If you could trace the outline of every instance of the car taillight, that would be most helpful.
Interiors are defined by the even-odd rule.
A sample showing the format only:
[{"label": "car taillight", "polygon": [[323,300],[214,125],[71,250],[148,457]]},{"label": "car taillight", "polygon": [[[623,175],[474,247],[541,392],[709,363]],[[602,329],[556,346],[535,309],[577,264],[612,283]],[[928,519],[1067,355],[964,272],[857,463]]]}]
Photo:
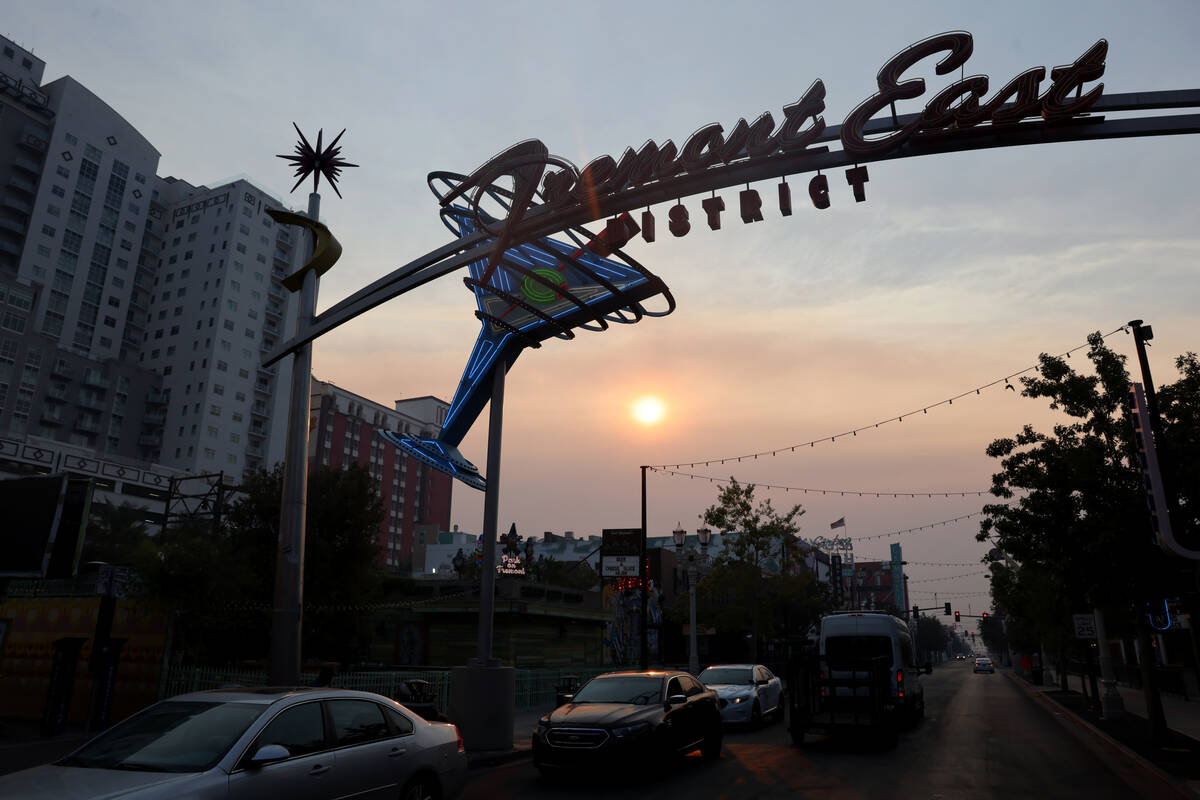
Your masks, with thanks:
[{"label": "car taillight", "polygon": [[826,694],[824,681],[825,679],[825,674],[823,670],[819,672],[820,690],[820,696],[825,698]]},{"label": "car taillight", "polygon": [[897,669],[896,677],[898,692],[898,697],[904,697],[903,680],[903,669]]},{"label": "car taillight", "polygon": [[465,752],[465,749],[463,739],[457,727],[458,726],[453,726],[455,731],[457,740],[457,748],[459,753]]}]

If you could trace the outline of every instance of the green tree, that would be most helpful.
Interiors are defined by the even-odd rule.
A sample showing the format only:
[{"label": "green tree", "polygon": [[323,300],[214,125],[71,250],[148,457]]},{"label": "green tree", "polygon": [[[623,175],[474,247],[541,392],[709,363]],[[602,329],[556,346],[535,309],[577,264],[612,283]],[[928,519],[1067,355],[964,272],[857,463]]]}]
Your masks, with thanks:
[{"label": "green tree", "polygon": [[[1129,632],[1137,618],[1133,608],[1152,597],[1173,596],[1181,591],[1178,561],[1172,563],[1153,542],[1128,411],[1129,378],[1124,357],[1108,348],[1099,333],[1090,335],[1088,357],[1095,374],[1076,373],[1064,359],[1042,354],[1036,375],[1021,379],[1024,397],[1049,400],[1049,408],[1062,412],[1067,418],[1045,434],[1026,424],[1016,436],[994,440],[987,448],[988,455],[1001,461],[1001,471],[993,476],[992,494],[1003,501],[985,506],[978,539],[996,545],[990,554],[992,591],[997,610],[1007,613],[1011,643],[1022,649],[1041,649],[1040,643],[1066,648],[1071,613],[1104,608],[1112,635]],[[1194,463],[1197,440],[1180,434],[1195,430],[1200,370],[1192,353],[1177,362],[1185,377],[1178,384],[1162,387],[1163,404],[1179,446],[1172,448],[1172,464]],[[1197,496],[1193,488],[1180,494],[1185,501]]]},{"label": "green tree", "polygon": [[119,505],[105,501],[92,504],[82,556],[83,563],[98,561],[112,564],[130,564],[139,557],[139,551],[145,547],[149,536],[149,529],[146,523],[146,509],[125,502]]},{"label": "green tree", "polygon": [[[754,484],[742,485],[731,478],[729,485],[720,490],[717,502],[701,515],[701,521],[722,533],[722,551],[714,558],[711,572],[698,586],[698,616],[727,631],[744,631],[752,636],[755,658],[760,637],[786,636],[805,631],[819,618],[825,598],[814,576],[804,569],[796,569],[803,561],[803,551],[795,535],[800,530],[796,520],[805,512],[799,504],[780,514],[768,499],[756,502]],[[673,617],[686,618],[686,597],[673,608]]]}]

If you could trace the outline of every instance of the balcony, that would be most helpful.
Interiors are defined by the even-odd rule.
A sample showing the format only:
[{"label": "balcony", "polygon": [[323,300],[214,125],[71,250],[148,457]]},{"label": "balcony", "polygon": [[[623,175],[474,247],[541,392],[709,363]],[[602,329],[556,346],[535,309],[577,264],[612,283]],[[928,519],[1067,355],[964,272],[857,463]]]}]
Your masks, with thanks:
[{"label": "balcony", "polygon": [[19,257],[22,251],[22,248],[6,240],[0,239],[0,252],[4,252]]},{"label": "balcony", "polygon": [[103,375],[99,370],[88,369],[83,371],[81,378],[81,382],[85,385],[105,389],[110,388],[111,384]]},{"label": "balcony", "polygon": [[11,193],[6,193],[2,200],[0,200],[0,205],[16,210],[24,214],[31,214],[33,210],[32,206],[27,202],[15,196]]},{"label": "balcony", "polygon": [[15,220],[7,218],[0,218],[0,230],[9,231],[23,237],[26,232],[26,226],[23,224]]},{"label": "balcony", "polygon": [[42,154],[46,153],[48,146],[47,140],[41,136],[33,132],[27,130],[19,137],[18,144],[35,153]]},{"label": "balcony", "polygon": [[261,404],[255,404],[251,409],[252,416],[260,417],[265,419],[269,418],[268,412],[266,406]]},{"label": "balcony", "polygon": [[251,457],[258,458],[263,458],[265,454],[263,450],[259,447],[251,445],[246,448],[246,454]]},{"label": "balcony", "polygon": [[100,425],[98,421],[90,417],[81,417],[77,417],[73,426],[75,430],[86,433],[97,434],[100,432]]},{"label": "balcony", "polygon": [[166,415],[165,411],[148,411],[143,414],[142,421],[148,425],[165,425],[166,419]]},{"label": "balcony", "polygon": [[166,405],[169,399],[167,393],[160,389],[152,389],[145,395],[145,402],[149,405]]},{"label": "balcony", "polygon": [[69,394],[65,387],[61,387],[52,385],[45,394],[45,398],[51,400],[59,402],[66,402],[69,398]]},{"label": "balcony", "polygon": [[31,196],[36,193],[36,184],[14,174],[9,177],[8,185]]},{"label": "balcony", "polygon": [[28,173],[32,174],[36,176],[41,174],[42,168],[40,164],[31,159],[21,156],[16,156],[12,161],[13,166],[17,167]]},{"label": "balcony", "polygon": [[153,448],[161,448],[162,444],[162,438],[161,434],[143,434],[138,437],[138,444],[140,447]]},{"label": "balcony", "polygon": [[50,370],[51,375],[68,378],[73,377],[73,370],[66,359],[57,359]]},{"label": "balcony", "polygon": [[82,407],[97,410],[104,410],[106,406],[104,399],[100,396],[92,393],[80,393],[76,403]]},{"label": "balcony", "polygon": [[60,425],[64,423],[64,418],[59,408],[55,407],[45,406],[42,410],[40,417],[41,421],[45,424],[52,425]]}]

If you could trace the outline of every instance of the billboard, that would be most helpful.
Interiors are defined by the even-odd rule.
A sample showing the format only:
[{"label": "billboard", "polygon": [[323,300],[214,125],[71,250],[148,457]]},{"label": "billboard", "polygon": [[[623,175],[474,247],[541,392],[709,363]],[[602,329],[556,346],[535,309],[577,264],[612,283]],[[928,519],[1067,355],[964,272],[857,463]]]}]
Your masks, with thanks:
[{"label": "billboard", "polygon": [[93,487],[91,479],[71,478],[64,474],[47,476],[26,477],[0,481],[0,508],[5,508],[5,524],[0,527],[0,577],[27,577],[68,578],[76,574],[90,510]]},{"label": "billboard", "polygon": [[603,529],[602,534],[601,557],[601,576],[613,578],[638,577],[642,573],[639,569],[642,531],[638,529]]}]

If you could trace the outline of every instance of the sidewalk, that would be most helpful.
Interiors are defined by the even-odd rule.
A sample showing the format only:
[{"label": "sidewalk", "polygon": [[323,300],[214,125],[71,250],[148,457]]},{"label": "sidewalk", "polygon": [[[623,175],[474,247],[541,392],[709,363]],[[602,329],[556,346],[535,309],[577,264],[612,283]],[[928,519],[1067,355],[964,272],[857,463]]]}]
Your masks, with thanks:
[{"label": "sidewalk", "polygon": [[467,751],[468,767],[472,769],[494,766],[514,760],[531,756],[532,734],[537,725],[537,720],[550,710],[534,711],[517,710],[514,719],[513,748],[506,750]]},{"label": "sidewalk", "polygon": [[1144,796],[1163,798],[1200,798],[1200,739],[1189,735],[1200,723],[1200,704],[1175,697],[1163,697],[1163,704],[1169,730],[1166,743],[1160,747],[1152,745],[1149,725],[1145,718],[1145,703],[1142,691],[1118,686],[1127,712],[1118,719],[1108,720],[1091,708],[1087,698],[1075,691],[1062,692],[1056,683],[1036,687],[1012,670],[1002,670],[1011,680],[1042,705],[1078,740],[1102,758],[1124,782]]}]

